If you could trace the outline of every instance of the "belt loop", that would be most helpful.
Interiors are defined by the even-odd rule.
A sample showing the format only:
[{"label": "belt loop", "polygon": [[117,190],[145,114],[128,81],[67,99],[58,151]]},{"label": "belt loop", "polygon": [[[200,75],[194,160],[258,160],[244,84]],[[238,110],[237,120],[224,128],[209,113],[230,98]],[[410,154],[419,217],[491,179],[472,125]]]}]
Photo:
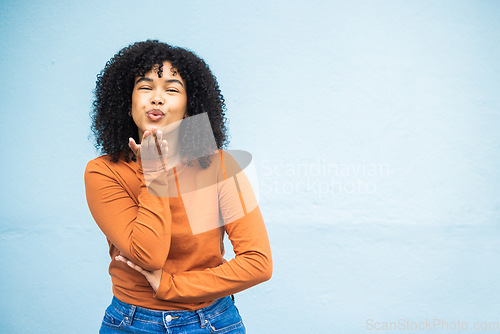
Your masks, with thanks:
[{"label": "belt loop", "polygon": [[125,316],[125,320],[124,318],[126,324],[131,325],[133,320],[136,309],[136,306],[134,305],[130,305],[128,316]]},{"label": "belt loop", "polygon": [[234,303],[235,299],[234,294],[232,294],[231,297]]},{"label": "belt loop", "polygon": [[197,313],[199,317],[201,325],[201,328],[205,328],[205,327],[208,322],[208,320],[206,320],[204,316],[203,311],[199,310],[196,310]]}]

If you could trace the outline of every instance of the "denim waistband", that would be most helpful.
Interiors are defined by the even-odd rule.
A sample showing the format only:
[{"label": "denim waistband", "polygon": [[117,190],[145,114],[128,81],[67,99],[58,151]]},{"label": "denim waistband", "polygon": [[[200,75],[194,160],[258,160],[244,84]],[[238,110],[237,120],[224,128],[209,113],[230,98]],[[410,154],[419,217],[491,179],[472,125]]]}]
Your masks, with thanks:
[{"label": "denim waistband", "polygon": [[149,309],[125,303],[113,296],[111,305],[120,313],[123,314],[125,323],[130,325],[134,319],[149,322],[154,322],[169,327],[184,325],[200,322],[203,328],[206,321],[205,321],[223,312],[234,303],[234,296],[232,295],[215,300],[213,304],[195,311],[162,311]]}]

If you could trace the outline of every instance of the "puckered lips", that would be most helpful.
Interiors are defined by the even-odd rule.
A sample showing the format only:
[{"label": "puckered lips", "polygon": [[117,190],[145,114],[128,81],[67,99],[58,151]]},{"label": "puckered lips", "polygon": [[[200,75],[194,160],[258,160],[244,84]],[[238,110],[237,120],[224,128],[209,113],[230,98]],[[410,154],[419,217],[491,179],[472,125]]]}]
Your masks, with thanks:
[{"label": "puckered lips", "polygon": [[153,121],[158,121],[162,119],[165,115],[161,110],[157,109],[154,109],[147,111],[146,114],[149,119]]}]

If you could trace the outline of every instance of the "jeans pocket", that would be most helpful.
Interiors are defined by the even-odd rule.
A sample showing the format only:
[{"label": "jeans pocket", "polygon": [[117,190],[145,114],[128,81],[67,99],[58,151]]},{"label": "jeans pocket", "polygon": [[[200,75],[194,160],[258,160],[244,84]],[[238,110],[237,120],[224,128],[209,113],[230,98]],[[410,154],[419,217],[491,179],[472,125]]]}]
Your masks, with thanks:
[{"label": "jeans pocket", "polygon": [[102,325],[108,327],[116,329],[119,329],[123,327],[124,323],[123,315],[119,312],[111,305],[105,310],[105,313],[103,318]]},{"label": "jeans pocket", "polygon": [[220,334],[225,333],[246,333],[246,331],[241,317],[235,305],[234,304],[229,307],[223,312],[216,315],[208,319],[208,327],[211,333],[216,333]]}]

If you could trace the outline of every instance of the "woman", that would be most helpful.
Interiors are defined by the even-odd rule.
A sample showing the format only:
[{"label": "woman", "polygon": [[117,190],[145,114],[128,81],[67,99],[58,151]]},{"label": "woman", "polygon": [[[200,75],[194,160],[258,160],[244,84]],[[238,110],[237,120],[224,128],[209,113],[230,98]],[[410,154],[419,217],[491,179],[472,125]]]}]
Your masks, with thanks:
[{"label": "woman", "polygon": [[[222,149],[227,143],[224,101],[217,82],[206,63],[192,52],[160,42],[150,40],[133,44],[119,51],[107,64],[98,77],[92,116],[96,145],[104,155],[90,161],[85,169],[85,182],[87,201],[94,219],[107,238],[111,259],[109,270],[113,285],[112,303],[106,310],[99,333],[245,333],[245,328],[234,302],[233,294],[270,279],[272,272],[271,252],[265,225],[248,182],[234,158]],[[223,234],[231,240],[236,257],[228,262],[224,258]],[[204,121],[208,126],[209,137],[203,129]]]}]

